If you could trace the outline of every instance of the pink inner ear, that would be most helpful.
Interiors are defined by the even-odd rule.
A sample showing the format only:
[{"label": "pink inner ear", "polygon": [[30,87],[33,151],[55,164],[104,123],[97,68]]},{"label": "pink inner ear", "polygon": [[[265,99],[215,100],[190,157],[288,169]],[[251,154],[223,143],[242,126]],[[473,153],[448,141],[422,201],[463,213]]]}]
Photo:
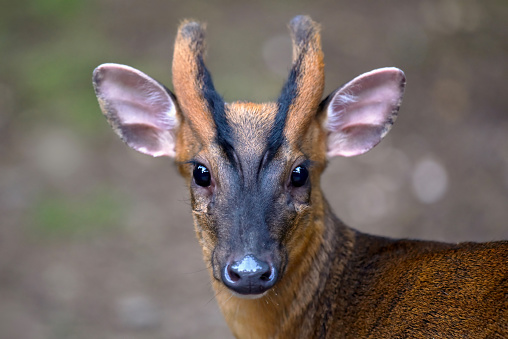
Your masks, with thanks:
[{"label": "pink inner ear", "polygon": [[327,119],[325,127],[329,130],[328,143],[328,156],[353,156],[365,153],[377,144],[387,134],[396,118],[399,105],[402,97],[405,80],[403,72],[395,68],[384,68],[366,73],[356,78],[338,90],[332,98],[327,108]]},{"label": "pink inner ear", "polygon": [[100,67],[104,72],[104,77],[100,84],[101,97],[107,98],[108,102],[116,107],[118,116],[124,124],[149,124],[161,129],[170,129],[174,127],[175,123],[175,108],[173,103],[165,89],[157,82],[138,70],[122,65],[115,65],[107,64]]},{"label": "pink inner ear", "polygon": [[141,152],[154,156],[174,156],[174,131],[177,126],[176,111],[175,105],[165,88],[156,81],[139,71],[128,66],[115,64],[105,64],[98,67],[94,73],[94,78],[97,96],[103,102],[102,107],[111,124],[129,146]]}]

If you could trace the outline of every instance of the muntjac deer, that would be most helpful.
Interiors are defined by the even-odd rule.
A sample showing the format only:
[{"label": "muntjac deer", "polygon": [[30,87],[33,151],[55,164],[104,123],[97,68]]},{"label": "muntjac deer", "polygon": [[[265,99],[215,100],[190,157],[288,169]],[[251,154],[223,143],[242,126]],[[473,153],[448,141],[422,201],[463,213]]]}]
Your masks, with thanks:
[{"label": "muntjac deer", "polygon": [[398,240],[364,234],[345,225],[334,215],[320,188],[320,178],[329,157],[359,155],[371,149],[387,134],[396,119],[405,84],[404,72],[396,68],[382,68],[360,75],[323,99],[324,75],[319,26],[307,16],[297,16],[289,24],[293,45],[293,61],[288,78],[276,102],[261,104],[242,102],[225,103],[216,91],[204,62],[204,27],[198,23],[186,21],[180,25],[176,39],[172,69],[174,94],[158,82],[138,70],[120,64],[103,64],[94,71],[93,82],[101,108],[114,130],[132,148],[147,155],[175,157],[180,172],[189,186],[196,233],[208,265],[219,306],[233,334],[239,338],[508,338],[508,242],[450,244],[415,240]]}]

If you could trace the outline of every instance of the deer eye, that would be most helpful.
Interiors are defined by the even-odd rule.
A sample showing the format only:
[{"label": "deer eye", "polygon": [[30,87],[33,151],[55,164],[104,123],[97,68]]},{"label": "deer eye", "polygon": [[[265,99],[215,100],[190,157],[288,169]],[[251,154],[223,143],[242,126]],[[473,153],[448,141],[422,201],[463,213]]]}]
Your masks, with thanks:
[{"label": "deer eye", "polygon": [[211,175],[209,170],[203,165],[199,164],[197,165],[196,165],[193,171],[193,175],[195,183],[200,186],[205,187],[206,187],[210,186],[211,182]]},{"label": "deer eye", "polygon": [[293,170],[291,174],[291,184],[295,187],[300,187],[304,185],[307,181],[309,175],[308,171],[305,167],[300,165],[301,166],[298,166],[294,169]]}]

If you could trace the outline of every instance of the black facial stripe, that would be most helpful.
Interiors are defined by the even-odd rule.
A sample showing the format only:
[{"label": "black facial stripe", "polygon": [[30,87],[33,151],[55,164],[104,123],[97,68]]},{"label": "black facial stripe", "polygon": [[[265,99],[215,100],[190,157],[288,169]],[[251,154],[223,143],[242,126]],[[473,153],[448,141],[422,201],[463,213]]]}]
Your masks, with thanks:
[{"label": "black facial stripe", "polygon": [[317,48],[312,43],[313,38],[318,34],[318,29],[308,17],[304,16],[296,16],[290,23],[290,27],[293,40],[293,47],[297,49],[298,56],[294,62],[289,74],[288,78],[282,89],[281,93],[277,101],[278,106],[278,110],[271,133],[268,139],[268,160],[272,159],[284,141],[283,137],[283,133],[290,107],[299,94],[299,84],[302,80],[302,71],[304,71],[302,64],[305,57],[308,53],[310,48]]},{"label": "black facial stripe", "polygon": [[267,161],[269,161],[273,158],[283,142],[283,134],[289,110],[293,101],[298,94],[298,82],[301,71],[301,63],[304,53],[301,53],[291,69],[287,80],[283,87],[280,95],[277,101],[278,109],[270,135],[269,135],[267,144],[268,150],[268,157]]},{"label": "black facial stripe", "polygon": [[207,101],[209,110],[211,113],[216,126],[216,140],[219,146],[221,147],[228,158],[231,164],[235,165],[233,142],[233,135],[231,127],[228,123],[225,113],[225,103],[223,99],[216,91],[213,84],[211,76],[205,65],[201,56],[200,55],[198,60],[199,66],[199,72],[198,76],[202,81],[203,85],[202,90],[203,97]]}]

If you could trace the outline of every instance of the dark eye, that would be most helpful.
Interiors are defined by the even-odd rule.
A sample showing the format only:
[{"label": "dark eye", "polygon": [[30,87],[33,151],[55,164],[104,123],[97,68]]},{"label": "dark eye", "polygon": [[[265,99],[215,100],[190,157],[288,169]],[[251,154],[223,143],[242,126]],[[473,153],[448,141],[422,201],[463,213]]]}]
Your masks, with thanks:
[{"label": "dark eye", "polygon": [[307,169],[302,166],[298,166],[292,171],[291,176],[291,184],[295,187],[299,187],[303,186],[306,182],[309,174]]},{"label": "dark eye", "polygon": [[211,175],[209,171],[204,165],[199,164],[195,166],[193,173],[194,180],[196,184],[203,187],[207,187],[210,185],[211,181]]}]

